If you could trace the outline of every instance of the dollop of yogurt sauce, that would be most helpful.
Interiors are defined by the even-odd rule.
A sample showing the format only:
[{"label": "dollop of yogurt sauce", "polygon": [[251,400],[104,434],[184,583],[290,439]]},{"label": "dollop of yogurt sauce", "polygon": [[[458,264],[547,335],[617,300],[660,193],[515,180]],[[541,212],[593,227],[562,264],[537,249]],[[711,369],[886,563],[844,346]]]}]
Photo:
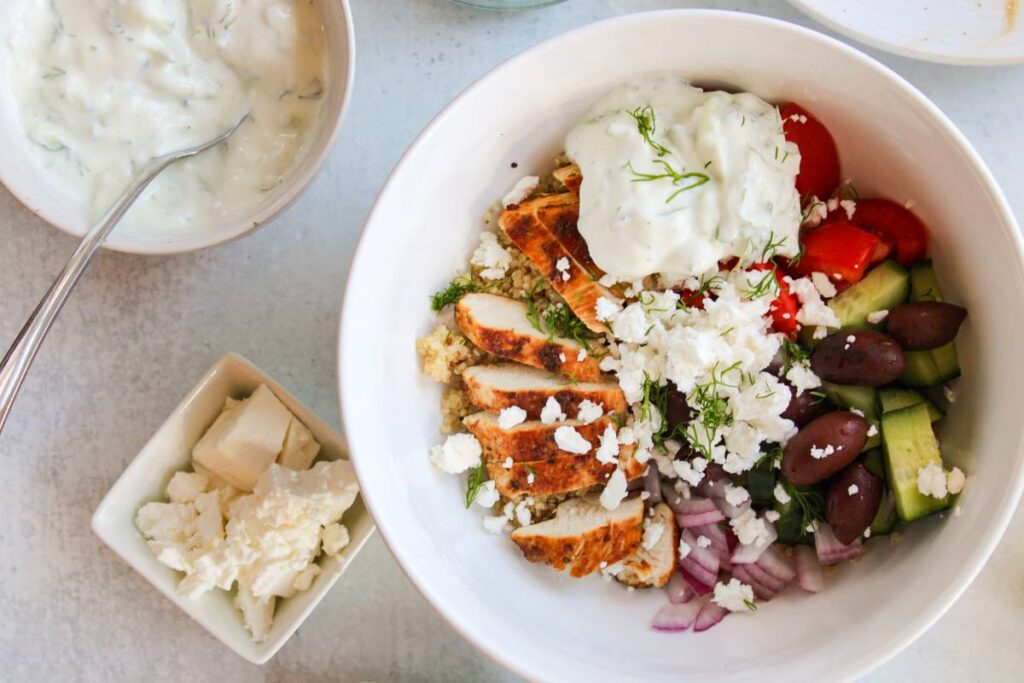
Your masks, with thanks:
[{"label": "dollop of yogurt sauce", "polygon": [[754,262],[766,249],[780,256],[795,256],[799,249],[800,199],[794,186],[800,160],[798,148],[784,138],[779,109],[750,93],[704,92],[677,75],[663,74],[621,85],[603,97],[568,135],[565,151],[583,172],[579,227],[597,266],[621,280],[635,280],[657,272],[682,279],[714,270],[719,261],[734,255]]},{"label": "dollop of yogurt sauce", "polygon": [[94,221],[105,211],[149,159],[173,150],[197,144],[224,132],[248,109],[251,117],[227,144],[174,166],[162,174],[126,218],[133,229],[169,233],[239,217],[267,197],[304,153],[322,116],[326,67],[321,16],[315,2],[292,0],[24,0],[9,39],[8,77],[26,136],[41,163]]}]

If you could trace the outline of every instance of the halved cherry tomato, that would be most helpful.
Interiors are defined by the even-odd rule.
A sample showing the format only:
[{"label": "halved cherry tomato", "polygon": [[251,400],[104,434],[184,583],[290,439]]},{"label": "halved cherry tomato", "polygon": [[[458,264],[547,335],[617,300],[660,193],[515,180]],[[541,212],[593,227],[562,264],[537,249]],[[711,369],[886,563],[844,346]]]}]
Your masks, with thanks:
[{"label": "halved cherry tomato", "polygon": [[843,221],[829,224],[806,233],[801,239],[804,247],[804,254],[798,263],[790,268],[799,275],[805,276],[815,272],[822,272],[838,284],[854,284],[863,277],[874,258],[881,242],[878,237],[848,222]]},{"label": "halved cherry tomato", "polygon": [[896,259],[903,267],[924,259],[927,249],[928,239],[926,227],[915,215],[903,206],[886,199],[858,200],[852,219],[853,223],[876,236],[890,245]]},{"label": "halved cherry tomato", "polygon": [[[783,273],[776,267],[775,276],[779,291],[777,296],[769,308],[773,323],[772,325],[775,330],[790,337],[794,337],[799,327],[796,318],[799,307],[799,303],[796,297],[790,291],[788,286],[783,279]],[[751,265],[750,270],[766,271],[772,268],[772,264],[765,263]]]},{"label": "halved cherry tomato", "polygon": [[676,289],[675,291],[680,295],[680,299],[687,308],[691,308],[703,310],[705,301],[708,295],[706,292],[700,292],[689,289]]},{"label": "halved cherry tomato", "polygon": [[840,180],[840,171],[838,151],[832,136],[822,123],[798,104],[790,103],[782,107],[780,112],[783,122],[783,129],[786,139],[796,144],[801,154],[800,168],[796,181],[796,187],[801,197],[813,195],[823,199],[831,196],[838,187]]}]

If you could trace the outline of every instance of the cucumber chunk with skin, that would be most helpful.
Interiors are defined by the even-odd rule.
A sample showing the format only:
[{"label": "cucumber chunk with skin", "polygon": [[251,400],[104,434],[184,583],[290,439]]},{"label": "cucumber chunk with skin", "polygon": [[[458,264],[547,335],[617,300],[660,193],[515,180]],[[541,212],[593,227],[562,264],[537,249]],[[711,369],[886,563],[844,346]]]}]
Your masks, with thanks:
[{"label": "cucumber chunk with skin", "polygon": [[822,390],[831,402],[843,408],[859,410],[870,424],[875,426],[876,432],[874,436],[869,437],[864,447],[864,452],[881,445],[880,435],[877,431],[879,426],[878,422],[877,399],[878,390],[874,387],[864,386],[840,385],[828,382],[822,382]]},{"label": "cucumber chunk with skin", "polygon": [[875,517],[870,526],[871,536],[879,536],[891,534],[897,523],[897,516],[894,499],[891,493],[887,492],[883,496],[881,503]]},{"label": "cucumber chunk with skin", "polygon": [[[851,330],[880,329],[881,325],[869,323],[867,318],[870,313],[881,310],[887,310],[906,301],[910,288],[910,280],[909,273],[895,261],[887,260],[873,269],[860,281],[831,300],[828,304],[839,320],[843,331]],[[801,341],[805,346],[812,347],[818,343],[813,338],[813,328],[804,328]]]},{"label": "cucumber chunk with skin", "polygon": [[884,452],[888,485],[894,497],[898,517],[905,522],[912,522],[949,507],[950,497],[937,498],[922,494],[918,488],[918,476],[921,469],[932,463],[942,464],[938,443],[933,431],[928,410],[923,403],[884,414],[881,419]]},{"label": "cucumber chunk with skin", "polygon": [[918,391],[906,389],[897,389],[888,388],[879,390],[878,397],[878,407],[881,414],[924,403],[928,409],[931,421],[935,422],[943,418],[946,414],[930,400]]}]

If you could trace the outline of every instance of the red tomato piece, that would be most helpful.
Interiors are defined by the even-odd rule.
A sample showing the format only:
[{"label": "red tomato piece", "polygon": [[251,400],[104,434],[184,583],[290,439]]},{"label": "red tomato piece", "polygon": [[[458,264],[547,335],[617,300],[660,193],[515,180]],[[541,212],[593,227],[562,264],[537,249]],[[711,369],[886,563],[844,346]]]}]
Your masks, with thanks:
[{"label": "red tomato piece", "polygon": [[802,238],[804,253],[798,264],[791,267],[798,275],[807,276],[814,272],[822,272],[837,283],[853,284],[859,281],[866,272],[877,252],[881,242],[878,237],[848,222],[843,221],[829,224],[806,233]]},{"label": "red tomato piece", "polygon": [[692,308],[700,310],[703,310],[705,301],[708,296],[706,292],[699,292],[689,289],[676,290],[680,297],[680,299],[687,308]]},{"label": "red tomato piece", "polygon": [[822,123],[798,104],[790,103],[783,106],[780,112],[783,122],[783,131],[787,140],[796,144],[801,154],[800,168],[796,181],[796,187],[801,197],[813,195],[823,199],[830,197],[839,186],[840,178],[840,170],[838,150],[830,133]]},{"label": "red tomato piece", "polygon": [[[775,278],[778,285],[779,293],[769,308],[773,323],[772,325],[775,330],[790,337],[794,337],[799,327],[796,318],[799,307],[798,299],[790,291],[788,286],[783,279],[783,273],[776,267]],[[772,264],[765,263],[751,265],[750,270],[766,271],[772,268]]]},{"label": "red tomato piece", "polygon": [[858,201],[852,219],[853,223],[876,236],[890,245],[896,259],[901,265],[907,266],[924,259],[927,251],[928,240],[927,231],[923,223],[911,212],[903,206],[886,199],[869,199]]}]

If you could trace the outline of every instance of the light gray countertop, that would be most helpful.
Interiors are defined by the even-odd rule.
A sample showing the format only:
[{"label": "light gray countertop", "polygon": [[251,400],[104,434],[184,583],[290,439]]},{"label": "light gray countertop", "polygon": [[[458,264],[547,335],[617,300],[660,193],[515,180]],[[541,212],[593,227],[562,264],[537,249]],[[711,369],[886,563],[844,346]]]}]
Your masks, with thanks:
[{"label": "light gray countertop", "polygon": [[[507,16],[462,9],[445,0],[353,0],[358,47],[356,86],[348,119],[325,169],[299,203],[277,222],[246,239],[201,253],[168,258],[102,253],[78,288],[40,354],[0,443],[0,461],[4,465],[0,518],[0,680],[163,681],[445,681],[518,680],[474,650],[435,613],[408,582],[377,536],[293,639],[263,668],[248,664],[228,651],[98,542],[89,529],[89,516],[109,487],[198,376],[224,351],[239,351],[279,380],[321,415],[337,425],[335,338],[341,290],[356,240],[378,188],[407,145],[438,110],[470,82],[506,58],[554,34],[599,19],[632,12],[699,4],[664,0],[575,0],[544,10]],[[874,681],[1019,681],[1024,619],[1024,516],[1019,513],[995,555],[963,598],[924,637],[869,678]],[[1024,142],[1024,67],[977,69],[920,63],[868,50],[923,90],[960,126],[993,170],[1018,216],[1024,215],[1024,175],[1019,171]],[[41,222],[0,189],[0,344],[10,341],[72,249],[75,241]],[[781,1],[700,2],[701,5],[762,13],[807,25],[814,24]]]}]

